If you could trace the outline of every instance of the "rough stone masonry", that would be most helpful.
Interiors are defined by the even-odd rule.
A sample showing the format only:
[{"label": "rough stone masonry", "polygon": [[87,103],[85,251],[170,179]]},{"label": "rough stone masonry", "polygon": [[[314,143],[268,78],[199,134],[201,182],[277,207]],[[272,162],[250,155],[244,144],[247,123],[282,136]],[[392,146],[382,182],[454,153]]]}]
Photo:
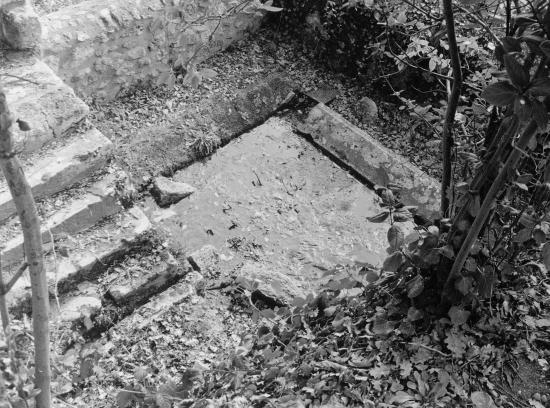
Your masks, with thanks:
[{"label": "rough stone masonry", "polygon": [[42,33],[40,21],[38,16],[31,5],[29,0],[0,0],[0,39],[9,46],[12,50],[27,50],[36,49],[40,46]]}]

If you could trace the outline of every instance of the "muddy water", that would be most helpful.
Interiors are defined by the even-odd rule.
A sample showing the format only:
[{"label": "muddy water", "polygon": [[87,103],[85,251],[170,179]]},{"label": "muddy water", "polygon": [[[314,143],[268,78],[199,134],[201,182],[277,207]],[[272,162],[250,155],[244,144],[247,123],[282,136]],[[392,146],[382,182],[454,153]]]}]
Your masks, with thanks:
[{"label": "muddy water", "polygon": [[301,137],[293,133],[290,124],[281,118],[272,118],[263,125],[253,130],[221,149],[205,162],[197,163],[175,174],[174,180],[189,183],[198,189],[193,195],[164,211],[151,214],[152,221],[168,232],[171,244],[190,252],[209,244],[214,245],[225,259],[243,260],[250,266],[278,272],[293,278],[306,291],[315,290],[316,284],[325,271],[338,264],[348,264],[357,259],[379,267],[387,253],[386,233],[389,225],[371,223],[365,218],[378,213],[380,209],[377,195],[327,158]]}]

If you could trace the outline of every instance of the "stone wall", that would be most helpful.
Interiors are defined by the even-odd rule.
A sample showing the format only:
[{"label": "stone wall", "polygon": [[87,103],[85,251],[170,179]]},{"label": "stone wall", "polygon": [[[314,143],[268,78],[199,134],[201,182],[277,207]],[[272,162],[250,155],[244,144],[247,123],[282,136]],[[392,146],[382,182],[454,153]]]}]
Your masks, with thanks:
[{"label": "stone wall", "polygon": [[[247,30],[253,30],[259,26],[263,13],[244,9],[232,14],[231,9],[237,3],[233,0],[187,0],[184,10],[176,10],[167,5],[171,1],[161,0],[90,0],[58,11],[41,18],[43,32],[42,51],[44,61],[67,83],[74,88],[77,94],[103,100],[113,99],[124,89],[138,83],[164,82],[170,71],[172,63],[179,59],[185,63],[194,55],[194,60],[200,61],[223,49],[242,37]],[[215,17],[223,15],[227,17],[220,19]]]}]

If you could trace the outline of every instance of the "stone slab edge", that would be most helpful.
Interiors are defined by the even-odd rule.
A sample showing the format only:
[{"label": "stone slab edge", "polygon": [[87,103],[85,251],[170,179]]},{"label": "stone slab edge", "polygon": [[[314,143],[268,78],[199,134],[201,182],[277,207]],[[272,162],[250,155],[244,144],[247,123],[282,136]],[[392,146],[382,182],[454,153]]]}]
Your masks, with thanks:
[{"label": "stone slab edge", "polygon": [[[116,175],[108,174],[101,180],[90,187],[87,193],[73,201],[68,203],[67,206],[52,214],[42,225],[42,237],[43,243],[51,242],[51,235],[55,236],[61,234],[73,235],[86,230],[94,225],[100,220],[115,214],[121,211],[122,207],[118,201],[117,193],[115,184],[116,180]],[[10,266],[23,260],[23,236],[20,234],[5,243],[4,248],[1,253],[2,259],[4,266]]]},{"label": "stone slab edge", "polygon": [[297,86],[282,74],[272,74],[265,79],[244,89],[237,91],[233,98],[224,100],[214,96],[201,102],[197,108],[198,114],[194,109],[182,112],[176,117],[172,118],[170,127],[161,132],[158,127],[146,128],[133,138],[130,146],[117,149],[114,154],[125,169],[137,184],[145,184],[152,178],[160,175],[170,177],[177,171],[204,157],[187,145],[184,138],[185,130],[191,122],[193,128],[209,129],[215,134],[220,146],[232,140],[255,126],[260,125],[284,105],[293,96]]},{"label": "stone slab edge", "polygon": [[[70,252],[68,257],[61,257],[58,253],[55,260],[52,253],[48,255],[45,260],[48,282],[52,296],[54,287],[57,281],[57,289],[59,295],[71,290],[79,283],[85,280],[93,279],[102,273],[107,267],[130,251],[139,241],[141,235],[151,230],[152,225],[147,216],[136,206],[123,213],[122,228],[108,224],[104,228],[113,228],[113,237],[109,245],[102,249],[91,251],[85,249],[74,252]],[[18,316],[23,313],[30,313],[30,292],[28,279],[20,278],[7,296],[7,301],[11,312]]]},{"label": "stone slab edge", "polygon": [[429,218],[439,217],[439,207],[440,187],[439,182],[425,173],[402,156],[391,151],[383,146],[364,131],[353,125],[340,115],[323,104],[318,104],[310,112],[305,121],[305,126],[303,130],[311,136],[314,142],[334,155],[374,184],[383,185],[393,182],[403,187],[400,193],[401,201],[406,205],[418,206],[418,213]]},{"label": "stone slab edge", "polygon": [[11,112],[15,119],[25,120],[30,125],[30,131],[22,131],[16,126],[12,126],[17,149],[24,154],[36,151],[55,138],[61,138],[72,126],[85,118],[89,111],[88,107],[46,64],[28,53],[18,52],[13,52],[8,54],[0,67],[0,72],[17,77],[6,76],[2,77],[3,86]]},{"label": "stone slab edge", "polygon": [[[34,198],[39,199],[59,192],[72,186],[106,165],[108,158],[107,154],[113,144],[95,128],[72,140],[69,144],[46,153],[44,157],[35,162],[31,168],[25,170]],[[16,210],[12,197],[4,180],[0,184],[6,190],[0,194],[0,222],[15,214]]]}]

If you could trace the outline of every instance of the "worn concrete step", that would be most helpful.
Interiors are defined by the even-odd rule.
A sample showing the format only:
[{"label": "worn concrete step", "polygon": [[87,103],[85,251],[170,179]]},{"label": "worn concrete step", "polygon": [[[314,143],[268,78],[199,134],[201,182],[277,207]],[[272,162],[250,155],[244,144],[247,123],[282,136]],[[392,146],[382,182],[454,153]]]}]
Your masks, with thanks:
[{"label": "worn concrete step", "polygon": [[[76,330],[87,336],[92,336],[100,334],[130,314],[137,308],[155,298],[160,298],[171,304],[181,297],[181,290],[173,289],[182,287],[182,280],[188,283],[198,279],[188,262],[183,258],[176,259],[172,254],[162,246],[134,251],[120,263],[116,263],[106,270],[97,278],[67,286],[71,291],[60,297],[59,302],[52,300],[52,320],[56,320],[66,328],[70,330]],[[184,292],[187,296],[190,288],[183,282],[183,286],[187,288]]]},{"label": "worn concrete step", "polygon": [[[138,207],[133,207],[107,219],[88,230],[74,236],[68,236],[56,242],[54,247],[48,252],[45,258],[45,262],[51,297],[60,296],[72,290],[84,281],[93,281],[111,265],[123,257],[139,245],[144,235],[151,231],[151,224],[145,214]],[[18,280],[6,298],[10,309],[15,314],[30,312],[30,281],[27,273]]]},{"label": "worn concrete step", "polygon": [[[68,143],[56,146],[35,158],[29,163],[30,167],[25,166],[25,175],[32,189],[33,195],[36,200],[58,193],[72,186],[78,182],[90,176],[95,172],[106,166],[112,143],[95,127],[66,141]],[[0,222],[14,215],[16,211],[13,200],[4,178],[0,182]]]},{"label": "worn concrete step", "polygon": [[85,118],[89,110],[86,104],[76,96],[73,90],[67,85],[43,62],[28,53],[14,52],[4,55],[0,69],[0,75],[2,79],[2,85],[6,93],[8,105],[15,119],[25,120],[30,126],[31,131],[21,131],[16,124],[12,127],[17,150],[24,154],[38,150],[52,139],[62,137],[75,124]]},{"label": "worn concrete step", "polygon": [[148,268],[139,267],[135,268],[128,267],[123,269],[115,269],[111,275],[112,279],[109,283],[107,292],[103,294],[117,306],[133,307],[143,303],[143,301],[160,292],[180,280],[185,274],[191,270],[190,265],[184,260],[176,260],[171,253],[166,250],[160,254],[160,259]]},{"label": "worn concrete step", "polygon": [[[75,191],[68,192],[72,197],[61,197],[62,206],[44,219],[41,226],[43,243],[47,244],[60,237],[77,234],[86,230],[105,218],[120,212],[123,208],[118,199],[119,193],[118,188],[121,178],[125,176],[120,173],[111,173],[104,176],[89,186]],[[23,261],[23,236],[18,225],[13,223],[4,227],[8,233],[2,232],[1,236],[11,238],[5,240],[1,255],[4,267],[8,267],[19,264]]]}]

